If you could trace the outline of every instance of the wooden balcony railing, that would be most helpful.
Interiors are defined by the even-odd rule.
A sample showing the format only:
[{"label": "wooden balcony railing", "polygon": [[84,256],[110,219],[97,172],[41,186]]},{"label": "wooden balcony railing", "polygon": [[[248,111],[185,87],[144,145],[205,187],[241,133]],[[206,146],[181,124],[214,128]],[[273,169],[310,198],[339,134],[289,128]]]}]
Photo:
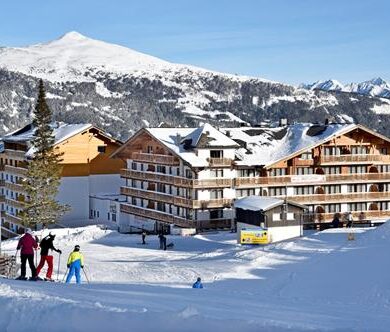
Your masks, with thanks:
[{"label": "wooden balcony railing", "polygon": [[0,203],[4,203],[5,201],[5,195],[0,195]]},{"label": "wooden balcony railing", "polygon": [[27,174],[27,170],[26,168],[11,166],[9,165],[5,165],[5,172],[11,173],[17,175],[25,176]]},{"label": "wooden balcony railing", "polygon": [[133,205],[127,204],[121,204],[120,206],[121,212],[132,214],[146,218],[155,220],[163,222],[177,225],[183,227],[193,227],[194,223],[190,220],[169,214],[160,211],[139,207]]},{"label": "wooden balcony railing", "polygon": [[20,217],[16,216],[6,213],[5,214],[5,220],[12,223],[16,224],[21,225],[22,221],[22,219]]},{"label": "wooden balcony railing", "polygon": [[224,199],[196,200],[171,195],[157,192],[139,189],[128,187],[121,187],[121,194],[128,196],[151,200],[172,204],[179,206],[196,209],[201,209],[221,207],[231,207],[233,200],[231,199]]},{"label": "wooden balcony railing", "polygon": [[132,155],[132,159],[137,161],[149,163],[163,164],[166,165],[173,165],[175,166],[180,165],[180,161],[178,157],[174,156],[166,155],[154,154],[139,152],[133,152]]},{"label": "wooden balcony railing", "polygon": [[12,159],[24,160],[25,159],[25,155],[26,151],[16,150],[5,149],[4,152],[6,155],[6,157],[8,157]]},{"label": "wooden balcony railing", "polygon": [[340,174],[318,175],[301,175],[297,176],[295,175],[268,177],[240,177],[234,179],[234,187],[245,187],[268,186],[282,186],[293,183],[295,185],[299,183],[306,184],[323,184],[338,183],[342,182],[346,183],[365,182],[373,182],[390,181],[390,173],[355,173],[351,174]]},{"label": "wooden balcony railing", "polygon": [[6,238],[9,239],[14,237],[18,237],[16,236],[20,235],[12,231],[6,227],[3,227],[2,225],[1,230],[1,236]]},{"label": "wooden balcony railing", "polygon": [[125,178],[145,181],[156,182],[174,185],[178,187],[197,188],[208,188],[231,187],[234,180],[227,178],[200,179],[191,179],[180,177],[151,172],[144,172],[132,170],[122,169],[121,172],[121,176]]},{"label": "wooden balcony railing", "polygon": [[364,192],[362,193],[354,193],[322,194],[318,195],[314,194],[306,195],[301,195],[287,196],[287,199],[294,202],[302,204],[320,204],[325,203],[329,204],[331,203],[365,201],[375,201],[390,200],[390,192]]},{"label": "wooden balcony railing", "polygon": [[327,164],[350,163],[358,163],[362,164],[366,163],[381,162],[386,163],[390,162],[390,155],[382,155],[366,154],[356,155],[348,154],[346,155],[336,155],[320,156],[319,160],[321,164]]},{"label": "wooden balcony railing", "polygon": [[[327,223],[332,221],[334,217],[335,213],[311,213],[303,215],[303,220],[304,224],[317,223]],[[362,211],[366,220],[370,220],[390,218],[390,210],[371,210],[367,211]],[[357,212],[352,212],[353,220],[358,222],[361,211]],[[343,213],[341,211],[340,214],[342,217]],[[345,222],[340,218],[341,221]]]},{"label": "wooden balcony railing", "polygon": [[210,167],[216,167],[231,166],[233,161],[231,158],[208,158],[208,160]]},{"label": "wooden balcony railing", "polygon": [[5,186],[6,188],[11,190],[14,191],[20,192],[24,192],[24,190],[23,185],[15,183],[7,182],[5,182]]},{"label": "wooden balcony railing", "polygon": [[25,207],[25,202],[18,200],[9,199],[5,199],[5,203],[9,206],[11,206],[15,208],[22,209]]},{"label": "wooden balcony railing", "polygon": [[295,158],[294,160],[293,158],[293,166],[312,166],[314,164],[314,160],[312,159],[299,159]]}]

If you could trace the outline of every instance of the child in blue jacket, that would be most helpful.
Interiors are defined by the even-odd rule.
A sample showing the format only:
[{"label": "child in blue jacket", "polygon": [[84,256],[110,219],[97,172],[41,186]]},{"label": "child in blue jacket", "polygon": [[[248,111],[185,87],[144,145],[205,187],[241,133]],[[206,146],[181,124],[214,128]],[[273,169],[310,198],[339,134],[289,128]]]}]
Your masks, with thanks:
[{"label": "child in blue jacket", "polygon": [[76,244],[73,251],[69,256],[67,263],[67,267],[69,268],[69,272],[67,277],[66,279],[66,283],[70,283],[71,278],[75,275],[77,284],[80,284],[81,282],[80,269],[85,267],[84,266],[84,260],[83,256],[80,252],[80,246]]}]

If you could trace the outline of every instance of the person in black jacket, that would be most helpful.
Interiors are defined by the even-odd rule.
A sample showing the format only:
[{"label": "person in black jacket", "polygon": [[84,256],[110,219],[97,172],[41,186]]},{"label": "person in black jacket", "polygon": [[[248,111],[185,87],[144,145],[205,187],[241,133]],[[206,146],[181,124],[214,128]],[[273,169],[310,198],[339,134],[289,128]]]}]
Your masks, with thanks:
[{"label": "person in black jacket", "polygon": [[36,274],[39,278],[39,274],[45,263],[46,261],[48,265],[48,267],[45,280],[50,281],[52,281],[53,263],[53,259],[52,252],[53,250],[61,254],[61,250],[55,248],[53,244],[54,238],[55,240],[55,235],[51,233],[49,235],[42,239],[40,243],[41,253],[41,257],[39,265],[38,265]]}]

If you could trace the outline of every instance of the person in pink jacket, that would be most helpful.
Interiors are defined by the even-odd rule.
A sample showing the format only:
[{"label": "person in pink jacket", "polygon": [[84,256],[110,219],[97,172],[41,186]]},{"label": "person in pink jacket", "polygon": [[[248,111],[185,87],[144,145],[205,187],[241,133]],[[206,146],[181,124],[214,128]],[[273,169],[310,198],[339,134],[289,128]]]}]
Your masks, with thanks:
[{"label": "person in pink jacket", "polygon": [[36,269],[34,263],[34,249],[37,249],[38,245],[37,242],[31,234],[31,230],[27,229],[26,232],[20,239],[17,246],[17,250],[21,249],[20,250],[21,264],[21,275],[16,279],[21,280],[27,280],[26,275],[26,262],[28,261],[31,271],[31,279],[36,281]]}]

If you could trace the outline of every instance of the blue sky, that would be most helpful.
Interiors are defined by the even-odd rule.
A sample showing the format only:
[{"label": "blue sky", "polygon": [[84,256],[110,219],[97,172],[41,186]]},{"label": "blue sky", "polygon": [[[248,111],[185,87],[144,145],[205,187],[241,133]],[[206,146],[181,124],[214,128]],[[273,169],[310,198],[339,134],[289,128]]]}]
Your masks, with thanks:
[{"label": "blue sky", "polygon": [[293,84],[331,78],[337,79],[344,83],[369,79],[378,76],[390,81],[390,1],[386,0],[202,0],[126,0],[45,0],[3,0],[0,5],[0,46],[21,46],[55,39],[68,31],[75,30],[90,37],[115,43],[174,62],[185,63],[225,72],[256,76]]}]

